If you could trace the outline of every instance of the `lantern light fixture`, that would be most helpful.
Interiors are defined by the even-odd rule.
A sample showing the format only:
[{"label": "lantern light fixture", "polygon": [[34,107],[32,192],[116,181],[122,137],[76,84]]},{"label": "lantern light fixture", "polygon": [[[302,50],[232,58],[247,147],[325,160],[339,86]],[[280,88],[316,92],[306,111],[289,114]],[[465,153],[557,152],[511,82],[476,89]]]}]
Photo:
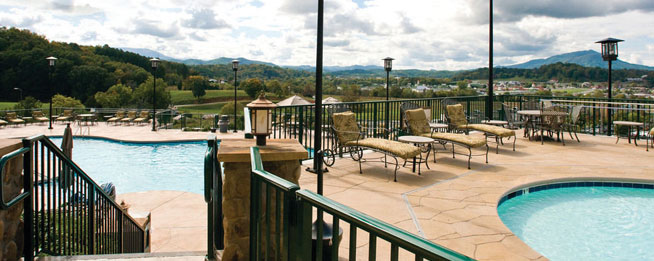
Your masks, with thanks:
[{"label": "lantern light fixture", "polygon": [[257,146],[266,146],[266,137],[272,133],[272,109],[278,106],[277,105],[266,99],[264,93],[262,93],[257,100],[253,101],[247,105],[250,111],[251,126],[253,135],[256,136],[256,142]]},{"label": "lantern light fixture", "polygon": [[383,59],[384,63],[384,69],[388,72],[390,72],[392,69],[392,62],[394,59],[390,57],[387,57]]}]

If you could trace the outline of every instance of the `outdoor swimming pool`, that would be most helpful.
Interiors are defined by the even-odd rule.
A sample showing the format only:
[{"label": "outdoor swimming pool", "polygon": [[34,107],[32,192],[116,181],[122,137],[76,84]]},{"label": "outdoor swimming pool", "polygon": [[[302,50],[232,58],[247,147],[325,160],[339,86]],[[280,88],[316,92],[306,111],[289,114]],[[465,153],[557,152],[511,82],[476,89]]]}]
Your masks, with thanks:
[{"label": "outdoor swimming pool", "polygon": [[[190,142],[150,143],[136,143],[120,142],[95,138],[75,138],[72,158],[98,185],[109,182],[115,184],[118,194],[154,190],[174,190],[198,193],[203,193],[203,178],[204,154],[207,148],[206,141]],[[50,138],[57,146],[61,146],[61,137]]]},{"label": "outdoor swimming pool", "polygon": [[498,214],[506,226],[523,241],[550,260],[652,260],[651,248],[654,244],[654,190],[651,185],[611,182],[571,182],[557,187],[540,186],[535,188],[525,189],[530,192],[525,194],[523,190],[509,199],[504,198],[498,207]]}]

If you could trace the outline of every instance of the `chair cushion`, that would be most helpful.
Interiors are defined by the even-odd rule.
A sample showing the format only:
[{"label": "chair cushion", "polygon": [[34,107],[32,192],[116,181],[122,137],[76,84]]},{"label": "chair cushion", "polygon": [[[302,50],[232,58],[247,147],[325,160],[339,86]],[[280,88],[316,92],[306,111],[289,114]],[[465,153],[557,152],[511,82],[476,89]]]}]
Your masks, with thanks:
[{"label": "chair cushion", "polygon": [[8,123],[5,121],[0,119],[0,123],[1,125],[5,125]]},{"label": "chair cushion", "polygon": [[358,139],[360,131],[356,121],[356,115],[352,112],[344,112],[340,113],[334,113],[332,117],[333,119],[333,126],[337,135],[338,140],[343,144],[345,144],[351,141],[355,141]]},{"label": "chair cushion", "polygon": [[654,136],[654,128],[652,128],[649,133],[650,136]]},{"label": "chair cushion", "polygon": [[454,142],[468,146],[472,148],[480,147],[486,145],[486,137],[466,135],[459,133],[451,133],[435,132],[433,133],[429,133],[421,135],[422,136],[431,138],[437,140],[441,140]]},{"label": "chair cushion", "polygon": [[356,145],[370,148],[391,153],[392,154],[403,159],[407,159],[412,158],[420,154],[420,148],[409,144],[385,139],[377,138],[368,138],[357,141],[350,141],[344,144],[347,146],[356,146]]},{"label": "chair cushion", "polygon": [[453,105],[449,105],[446,107],[448,115],[450,121],[449,123],[457,127],[460,126],[465,125],[467,124],[467,120],[464,112],[463,107],[461,104],[457,104]]},{"label": "chair cushion", "polygon": [[485,124],[470,124],[466,126],[467,129],[471,129],[481,131],[483,132],[492,134],[496,136],[503,137],[508,137],[515,136],[515,132],[516,131],[505,128],[497,126]]},{"label": "chair cushion", "polygon": [[422,108],[417,108],[419,109],[407,110],[405,113],[410,130],[411,134],[418,135],[425,133],[430,133],[430,127],[424,111]]}]

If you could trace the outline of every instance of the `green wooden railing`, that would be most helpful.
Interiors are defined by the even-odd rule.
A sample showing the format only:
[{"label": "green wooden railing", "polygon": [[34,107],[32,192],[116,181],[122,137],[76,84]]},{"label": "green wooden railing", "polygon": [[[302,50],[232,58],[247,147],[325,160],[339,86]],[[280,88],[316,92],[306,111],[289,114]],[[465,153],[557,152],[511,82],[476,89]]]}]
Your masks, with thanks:
[{"label": "green wooden railing", "polygon": [[210,135],[207,139],[207,149],[204,160],[204,198],[207,205],[207,255],[206,260],[217,260],[217,251],[224,249],[224,230],[223,223],[222,200],[222,192],[223,182],[219,164],[216,157],[219,144],[219,140],[217,140],[215,135]]},{"label": "green wooden railing", "polygon": [[[400,229],[380,220],[360,212],[317,194],[307,190],[302,190],[296,185],[264,170],[258,148],[254,146],[251,150],[251,162],[252,166],[251,179],[250,228],[250,260],[270,259],[275,260],[322,260],[325,256],[332,260],[339,260],[339,235],[330,240],[331,244],[312,243],[313,211],[317,212],[317,224],[321,224],[325,214],[330,215],[334,234],[338,235],[343,222],[349,226],[349,239],[348,256],[349,260],[358,260],[357,246],[361,245],[358,241],[357,234],[359,230],[369,234],[367,255],[369,260],[374,260],[381,250],[377,246],[380,239],[390,243],[391,247],[389,251],[390,260],[398,260],[400,255],[400,249],[413,256],[415,260],[473,260],[466,256]],[[316,238],[321,239],[326,232],[323,225],[316,225]]]}]

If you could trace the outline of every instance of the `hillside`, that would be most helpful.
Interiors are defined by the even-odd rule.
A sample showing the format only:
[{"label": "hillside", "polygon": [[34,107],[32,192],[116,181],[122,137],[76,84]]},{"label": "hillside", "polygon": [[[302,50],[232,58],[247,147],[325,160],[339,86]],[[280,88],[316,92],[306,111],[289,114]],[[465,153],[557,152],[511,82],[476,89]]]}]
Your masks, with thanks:
[{"label": "hillside", "polygon": [[[608,63],[602,59],[602,57],[600,53],[593,50],[588,50],[584,51],[580,51],[557,55],[544,59],[538,59],[519,64],[508,66],[505,68],[526,69],[535,69],[545,65],[560,63],[566,63],[577,64],[586,67],[598,67],[608,69]],[[613,61],[613,69],[625,69],[648,70],[654,70],[654,67],[629,63],[619,60]]]}]

